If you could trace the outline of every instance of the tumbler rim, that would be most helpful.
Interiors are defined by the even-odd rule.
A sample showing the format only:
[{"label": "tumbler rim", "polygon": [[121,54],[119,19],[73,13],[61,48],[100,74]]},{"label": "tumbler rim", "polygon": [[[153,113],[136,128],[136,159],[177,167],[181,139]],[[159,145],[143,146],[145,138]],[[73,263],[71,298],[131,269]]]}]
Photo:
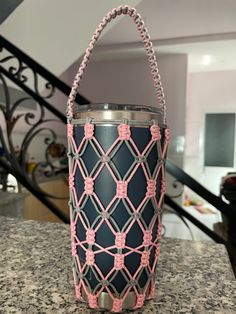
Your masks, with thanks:
[{"label": "tumbler rim", "polygon": [[112,103],[97,103],[91,104],[78,106],[74,109],[72,123],[78,124],[88,120],[93,120],[94,123],[98,124],[120,124],[126,121],[131,125],[135,126],[141,124],[147,127],[154,123],[158,123],[162,127],[166,127],[166,124],[164,122],[164,116],[163,111],[159,108],[143,105],[118,104]]},{"label": "tumbler rim", "polygon": [[128,104],[124,104],[110,103],[106,102],[104,103],[93,103],[81,105],[75,104],[74,107],[74,114],[83,112],[88,111],[135,111],[158,114],[163,116],[163,112],[161,108],[145,105]]}]

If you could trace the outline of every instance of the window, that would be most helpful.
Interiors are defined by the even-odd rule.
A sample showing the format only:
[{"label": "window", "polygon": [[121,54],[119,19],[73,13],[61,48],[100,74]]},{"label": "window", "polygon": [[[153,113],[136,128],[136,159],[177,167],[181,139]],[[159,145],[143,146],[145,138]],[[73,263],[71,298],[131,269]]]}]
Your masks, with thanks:
[{"label": "window", "polygon": [[235,113],[210,113],[206,114],[205,121],[205,130],[204,153],[204,166],[221,167],[234,167],[235,138]]}]

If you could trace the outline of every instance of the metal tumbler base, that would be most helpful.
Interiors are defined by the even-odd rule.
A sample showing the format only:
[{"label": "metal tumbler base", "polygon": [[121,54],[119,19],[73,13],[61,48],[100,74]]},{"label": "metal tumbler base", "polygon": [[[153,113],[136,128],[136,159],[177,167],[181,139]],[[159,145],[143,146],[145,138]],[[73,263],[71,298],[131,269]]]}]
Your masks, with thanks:
[{"label": "metal tumbler base", "polygon": [[[112,298],[110,296],[107,292],[102,292],[98,298],[98,306],[99,308],[95,310],[98,311],[102,311],[106,310],[110,311],[112,310],[113,302]],[[129,292],[123,303],[122,310],[122,312],[128,310],[132,311],[132,310],[136,309],[136,305],[137,299],[135,292],[131,291],[132,292]],[[150,286],[148,290],[147,288],[145,302],[152,300],[153,298],[150,294]],[[88,301],[87,296],[85,291],[82,287],[82,297],[84,302],[88,303]]]},{"label": "metal tumbler base", "polygon": [[[99,308],[101,311],[105,310],[109,310],[109,312],[112,308],[113,303],[112,299],[108,293],[104,292],[102,292],[98,298],[98,304]],[[123,303],[123,311],[128,310],[130,310],[134,308],[136,303],[136,296],[134,292],[129,292]],[[85,292],[82,288],[82,296],[85,302],[87,302],[87,297]]]}]

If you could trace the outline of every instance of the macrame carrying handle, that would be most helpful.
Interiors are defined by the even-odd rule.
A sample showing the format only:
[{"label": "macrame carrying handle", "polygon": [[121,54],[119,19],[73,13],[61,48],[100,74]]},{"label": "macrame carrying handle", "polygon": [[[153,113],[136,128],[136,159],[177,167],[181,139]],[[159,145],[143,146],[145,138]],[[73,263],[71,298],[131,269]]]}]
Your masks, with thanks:
[{"label": "macrame carrying handle", "polygon": [[151,40],[144,22],[141,17],[134,8],[126,5],[113,9],[104,17],[94,33],[87,49],[84,56],[80,66],[74,80],[70,94],[68,99],[67,108],[67,116],[68,120],[71,120],[73,116],[73,106],[79,85],[82,77],[88,64],[94,47],[101,34],[102,31],[110,21],[120,15],[129,15],[134,21],[136,25],[142,39],[148,57],[149,65],[151,72],[154,84],[154,86],[159,106],[162,109],[164,117],[164,123],[166,123],[166,107],[165,98],[162,85],[160,76],[156,57]]}]

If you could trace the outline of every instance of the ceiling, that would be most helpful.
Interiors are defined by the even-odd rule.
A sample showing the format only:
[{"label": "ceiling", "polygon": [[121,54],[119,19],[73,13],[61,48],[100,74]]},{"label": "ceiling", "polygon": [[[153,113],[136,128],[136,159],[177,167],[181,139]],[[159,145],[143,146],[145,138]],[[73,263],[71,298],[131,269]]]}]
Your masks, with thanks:
[{"label": "ceiling", "polygon": [[[213,34],[221,34],[235,32],[236,30],[236,0],[150,0],[142,0],[136,7],[136,9],[142,16],[153,40],[181,38]],[[105,44],[115,44],[136,42],[139,38],[138,33],[133,22],[130,18],[125,17],[108,32],[103,38],[102,43]]]},{"label": "ceiling", "polygon": [[[188,54],[190,71],[202,71],[232,69],[236,69],[236,0],[126,0],[126,4],[136,7],[137,11],[141,14],[148,28],[155,47],[160,54],[181,53]],[[101,19],[110,9],[120,4],[121,0],[99,0],[99,5],[94,9],[94,0],[71,0],[68,7],[68,0],[42,0],[38,1],[24,0],[21,5],[1,24],[1,34],[55,74],[59,75],[81,57],[87,47],[93,32]],[[133,21],[129,18],[120,16],[108,26],[102,34],[101,40],[98,44],[97,53],[92,57],[97,59],[138,57],[143,54],[143,48]]]},{"label": "ceiling", "polygon": [[[236,39],[231,40],[227,40],[218,40],[202,42],[196,42],[173,44],[166,44],[161,41],[158,45],[158,41],[154,41],[154,45],[157,55],[174,54],[188,54],[188,68],[189,72],[217,71],[222,70],[236,70]],[[93,57],[93,61],[118,59],[139,58],[144,56],[145,52],[142,44],[134,45],[123,45],[120,44],[116,45],[105,45],[99,47]]]},{"label": "ceiling", "polygon": [[[39,0],[41,1],[24,0],[6,20],[1,24],[1,34],[6,38],[56,75],[60,75],[63,72],[76,60],[83,54],[87,47],[90,39],[94,31],[104,15],[115,6],[120,4],[121,0],[99,0],[99,5],[96,5],[94,0]],[[126,0],[127,5],[135,6],[141,1],[139,0]],[[118,18],[106,28],[102,34],[103,35],[118,22]]]},{"label": "ceiling", "polygon": [[[155,48],[161,54],[179,53],[188,54],[188,59],[189,71],[208,71],[236,69],[236,0],[180,0],[176,1],[170,0],[143,0],[136,7],[137,11],[140,12],[150,33]],[[138,33],[132,20],[128,18],[124,18],[110,30],[103,37],[95,56],[96,60],[110,58],[131,58],[143,56],[143,50]]]}]

